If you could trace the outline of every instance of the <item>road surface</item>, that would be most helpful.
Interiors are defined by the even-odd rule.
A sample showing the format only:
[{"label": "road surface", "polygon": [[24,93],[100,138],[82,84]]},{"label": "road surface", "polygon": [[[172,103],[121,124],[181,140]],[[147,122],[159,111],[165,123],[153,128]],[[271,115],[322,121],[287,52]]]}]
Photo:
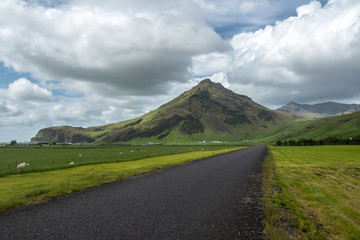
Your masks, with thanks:
[{"label": "road surface", "polygon": [[0,239],[262,239],[264,212],[262,206],[262,166],[266,149],[264,145],[250,148],[154,172],[96,187],[80,192],[64,195],[40,204],[20,208],[0,213]]}]

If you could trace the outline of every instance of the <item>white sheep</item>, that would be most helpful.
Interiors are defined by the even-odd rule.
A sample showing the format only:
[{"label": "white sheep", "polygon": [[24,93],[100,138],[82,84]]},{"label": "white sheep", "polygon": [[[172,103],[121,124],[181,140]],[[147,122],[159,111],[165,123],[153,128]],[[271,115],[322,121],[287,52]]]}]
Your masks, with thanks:
[{"label": "white sheep", "polygon": [[27,164],[24,162],[22,163],[21,163],[18,165],[17,165],[16,169],[23,169],[27,166],[29,166],[29,164]]},{"label": "white sheep", "polygon": [[120,152],[119,151],[119,155],[122,155],[124,153]]},{"label": "white sheep", "polygon": [[75,163],[74,162],[70,162],[69,165],[69,166],[73,166]]},{"label": "white sheep", "polygon": [[79,157],[82,157],[82,154],[79,154]]}]

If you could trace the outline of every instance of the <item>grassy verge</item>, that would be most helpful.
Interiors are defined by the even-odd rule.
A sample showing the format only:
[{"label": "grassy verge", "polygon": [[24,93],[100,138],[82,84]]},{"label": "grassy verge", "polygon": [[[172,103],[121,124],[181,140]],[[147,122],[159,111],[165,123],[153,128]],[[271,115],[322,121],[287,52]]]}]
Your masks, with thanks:
[{"label": "grassy verge", "polygon": [[265,162],[264,167],[265,208],[266,214],[265,228],[267,239],[360,239],[360,146],[314,146],[312,147],[271,147],[269,155]]},{"label": "grassy verge", "polygon": [[45,200],[65,193],[69,193],[83,190],[87,188],[132,176],[151,171],[189,162],[200,159],[217,155],[224,153],[241,149],[239,146],[235,148],[210,151],[200,151],[148,158],[139,160],[115,163],[88,165],[59,170],[5,176],[0,178],[0,210],[2,211],[23,205],[27,205],[40,202]]}]

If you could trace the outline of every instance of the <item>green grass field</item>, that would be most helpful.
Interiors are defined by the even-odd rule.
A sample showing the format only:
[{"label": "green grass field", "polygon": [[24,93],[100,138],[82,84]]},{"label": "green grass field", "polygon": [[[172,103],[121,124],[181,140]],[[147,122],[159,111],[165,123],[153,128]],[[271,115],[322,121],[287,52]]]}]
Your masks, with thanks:
[{"label": "green grass field", "polygon": [[268,239],[360,239],[360,146],[312,146],[310,147],[271,147],[270,154],[264,165],[265,175],[266,231]]},{"label": "green grass field", "polygon": [[[21,156],[25,159],[33,159],[32,165],[38,164],[40,170],[41,166],[46,169],[52,158],[62,159],[57,156],[58,155],[70,157],[62,163],[66,164],[81,153],[85,165],[80,166],[68,167],[64,169],[49,171],[42,171],[17,174],[10,174],[0,177],[0,210],[4,210],[24,205],[36,203],[63,194],[83,190],[87,188],[147,172],[188,162],[240,149],[240,147],[227,148],[223,146],[168,146],[151,146],[147,147],[130,147],[108,148],[91,148],[87,149],[83,148],[58,149],[48,148],[25,148],[1,149],[9,156],[14,155]],[[118,155],[119,151],[123,151],[123,155],[126,155],[125,150],[129,152],[128,160],[113,163],[91,164],[91,159],[95,160],[99,158],[89,156],[94,153],[97,157],[101,156],[105,159],[108,156]],[[163,156],[149,157],[138,160],[131,160],[131,158],[139,158],[153,154],[163,155],[176,152],[189,151],[186,153],[180,153]],[[117,156],[113,159],[107,161],[118,161]],[[142,151],[147,150],[145,155]],[[42,163],[39,159],[43,159]],[[88,158],[88,162],[84,161]]]},{"label": "green grass field", "polygon": [[[223,149],[229,146],[213,145],[154,145],[152,146],[128,146],[106,147],[63,147],[59,146],[53,147],[0,147],[0,176],[12,174],[46,171],[58,169],[68,168],[70,162],[74,162],[75,166],[93,164],[120,162],[129,161],[151,157],[195,151],[206,150],[216,150]],[[23,162],[27,163],[30,165],[22,170],[16,170],[15,165]]]}]

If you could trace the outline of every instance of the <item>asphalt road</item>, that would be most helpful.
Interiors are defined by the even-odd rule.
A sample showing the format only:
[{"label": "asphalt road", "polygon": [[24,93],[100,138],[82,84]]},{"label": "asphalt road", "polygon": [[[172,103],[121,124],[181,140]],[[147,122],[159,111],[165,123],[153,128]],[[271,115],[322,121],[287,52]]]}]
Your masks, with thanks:
[{"label": "asphalt road", "polygon": [[262,239],[264,212],[262,208],[262,166],[266,149],[265,145],[242,150],[147,174],[93,188],[80,192],[61,196],[44,203],[0,213],[0,239]]}]

